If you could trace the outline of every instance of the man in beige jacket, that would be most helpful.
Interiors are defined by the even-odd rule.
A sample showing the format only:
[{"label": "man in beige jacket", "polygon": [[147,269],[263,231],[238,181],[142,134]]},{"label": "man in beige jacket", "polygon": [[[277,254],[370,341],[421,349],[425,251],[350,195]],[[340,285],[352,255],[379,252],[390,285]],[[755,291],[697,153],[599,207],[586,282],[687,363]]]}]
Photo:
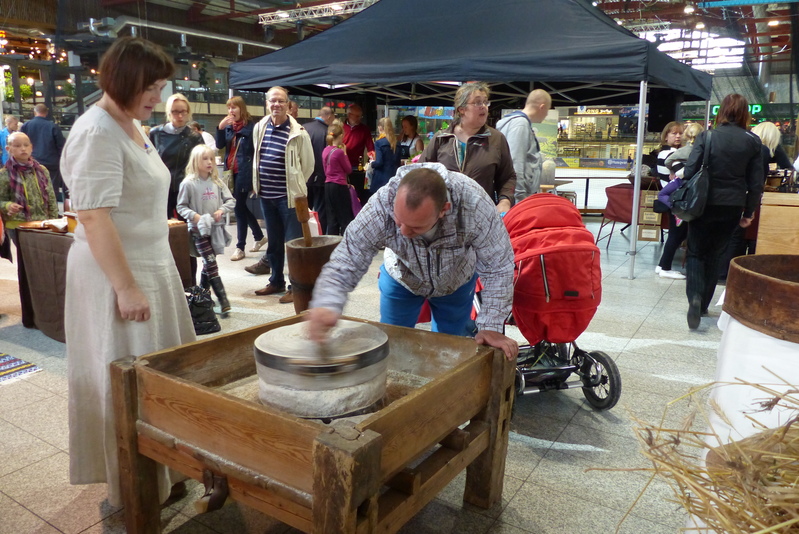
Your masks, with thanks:
[{"label": "man in beige jacket", "polygon": [[283,87],[270,88],[266,98],[270,113],[255,126],[253,136],[255,155],[253,159],[253,191],[259,196],[267,231],[268,243],[266,252],[258,263],[244,269],[253,274],[265,274],[271,266],[271,275],[267,286],[254,292],[261,296],[286,292],[280,299],[280,304],[293,302],[291,287],[287,288],[284,276],[285,242],[302,236],[302,230],[295,211],[294,200],[297,195],[307,196],[306,182],[314,170],[314,154],[308,133],[288,112],[288,93]]}]

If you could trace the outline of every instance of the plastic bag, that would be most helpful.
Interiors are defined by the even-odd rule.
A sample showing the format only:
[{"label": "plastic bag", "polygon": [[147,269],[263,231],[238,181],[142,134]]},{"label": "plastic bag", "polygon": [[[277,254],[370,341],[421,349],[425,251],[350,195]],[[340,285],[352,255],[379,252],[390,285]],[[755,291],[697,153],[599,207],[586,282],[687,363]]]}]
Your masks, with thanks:
[{"label": "plastic bag", "polygon": [[197,335],[207,334],[217,332],[221,330],[217,317],[213,309],[214,304],[210,290],[199,286],[193,286],[186,289],[186,296],[195,331]]}]

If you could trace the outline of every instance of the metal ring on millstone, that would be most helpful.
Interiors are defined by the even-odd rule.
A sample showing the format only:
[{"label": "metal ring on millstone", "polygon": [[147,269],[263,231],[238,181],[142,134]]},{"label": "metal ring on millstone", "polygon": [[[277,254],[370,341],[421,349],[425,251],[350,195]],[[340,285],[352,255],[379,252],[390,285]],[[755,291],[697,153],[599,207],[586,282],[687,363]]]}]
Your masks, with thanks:
[{"label": "metal ring on millstone", "polygon": [[254,343],[254,354],[257,363],[266,367],[298,375],[313,376],[328,376],[350,372],[368,367],[380,362],[386,358],[389,352],[388,337],[381,329],[369,324],[346,320],[342,320],[330,331],[328,342],[322,346],[307,338],[307,323],[301,322],[271,330],[259,336]]}]

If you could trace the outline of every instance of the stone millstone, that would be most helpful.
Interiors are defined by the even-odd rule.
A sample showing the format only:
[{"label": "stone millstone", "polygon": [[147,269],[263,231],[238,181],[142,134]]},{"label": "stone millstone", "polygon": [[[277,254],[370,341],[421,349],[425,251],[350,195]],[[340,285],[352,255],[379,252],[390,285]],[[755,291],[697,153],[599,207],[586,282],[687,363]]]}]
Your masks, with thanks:
[{"label": "stone millstone", "polygon": [[331,331],[328,342],[323,347],[307,338],[307,323],[297,323],[271,330],[256,338],[254,350],[259,382],[259,398],[265,404],[301,417],[314,418],[330,418],[342,416],[367,408],[382,398],[385,392],[387,366],[385,360],[388,355],[388,336],[374,325],[343,320]]}]

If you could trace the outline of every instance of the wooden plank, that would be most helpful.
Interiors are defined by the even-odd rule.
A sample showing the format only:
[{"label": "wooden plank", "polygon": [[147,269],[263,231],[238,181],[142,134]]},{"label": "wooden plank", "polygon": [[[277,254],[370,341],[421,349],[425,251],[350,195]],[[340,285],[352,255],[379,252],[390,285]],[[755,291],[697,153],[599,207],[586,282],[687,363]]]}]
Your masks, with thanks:
[{"label": "wooden plank", "polygon": [[789,206],[799,206],[799,195],[788,193],[764,192],[761,204],[764,205]]},{"label": "wooden plank", "polygon": [[152,368],[167,374],[209,387],[214,387],[236,381],[256,373],[253,349],[256,338],[268,330],[302,321],[302,317],[296,316],[265,324],[157,352],[139,359]]},{"label": "wooden plank", "polygon": [[[246,470],[239,468],[240,474],[244,473],[243,477],[233,475],[235,467],[228,465],[224,470],[216,472],[227,475],[230,495],[233,499],[252,507],[270,516],[305,532],[311,532],[311,519],[310,496],[308,506],[303,506],[272,491],[263,483],[258,483],[257,474],[246,475]],[[141,453],[157,461],[194,479],[202,481],[203,470],[209,467],[186,450],[177,450],[147,436],[140,436],[138,441]]]},{"label": "wooden plank", "polygon": [[488,447],[490,436],[490,432],[484,424],[476,422],[475,426],[470,426],[471,442],[461,451],[441,447],[421,463],[417,468],[421,475],[422,479],[420,490],[411,496],[395,490],[391,489],[380,496],[378,522],[377,529],[372,532],[383,533],[393,533],[397,531],[428,503],[468,465]]},{"label": "wooden plank", "polygon": [[[768,205],[764,203],[761,207],[758,232],[756,254],[799,254],[799,206],[773,205]],[[799,195],[791,195],[798,198]],[[786,194],[780,194],[790,196]]]},{"label": "wooden plank", "polygon": [[141,420],[187,443],[212,452],[220,457],[266,475],[309,494],[312,490],[312,446],[317,434],[326,428],[321,424],[299,419],[254,403],[172,377],[142,366],[137,363],[137,370]]},{"label": "wooden plank", "polygon": [[485,405],[488,399],[491,380],[491,361],[493,349],[470,360],[428,384],[393,403],[355,428],[372,430],[382,435],[384,440],[381,463],[381,479],[387,480],[421,454],[443,439],[458,426],[474,417]]},{"label": "wooden plank", "polygon": [[387,481],[385,485],[395,490],[408,495],[412,495],[417,494],[421,486],[421,473],[416,469],[406,468]]},{"label": "wooden plank", "polygon": [[125,512],[125,523],[127,532],[142,534],[161,534],[160,516],[160,504],[158,500],[158,486],[156,465],[154,461],[140,454],[137,439],[136,422],[138,409],[136,375],[132,358],[114,361],[110,367],[112,392],[117,440],[120,483]]},{"label": "wooden plank", "polygon": [[[382,441],[381,435],[369,430],[361,432],[351,428],[336,428],[318,436],[314,444],[313,452],[314,458],[313,513],[313,533],[318,534],[355,534],[358,523],[358,510],[365,501],[376,497],[381,487],[380,468],[380,452]],[[375,520],[377,516],[374,506],[367,506]]]},{"label": "wooden plank", "polygon": [[505,463],[507,451],[511,411],[515,391],[514,386],[515,370],[513,362],[508,361],[501,350],[494,349],[491,371],[490,397],[484,409],[472,421],[482,421],[488,425],[490,435],[488,447],[475,461],[468,466],[464,497],[464,501],[487,509],[500,500],[503,488]]}]

